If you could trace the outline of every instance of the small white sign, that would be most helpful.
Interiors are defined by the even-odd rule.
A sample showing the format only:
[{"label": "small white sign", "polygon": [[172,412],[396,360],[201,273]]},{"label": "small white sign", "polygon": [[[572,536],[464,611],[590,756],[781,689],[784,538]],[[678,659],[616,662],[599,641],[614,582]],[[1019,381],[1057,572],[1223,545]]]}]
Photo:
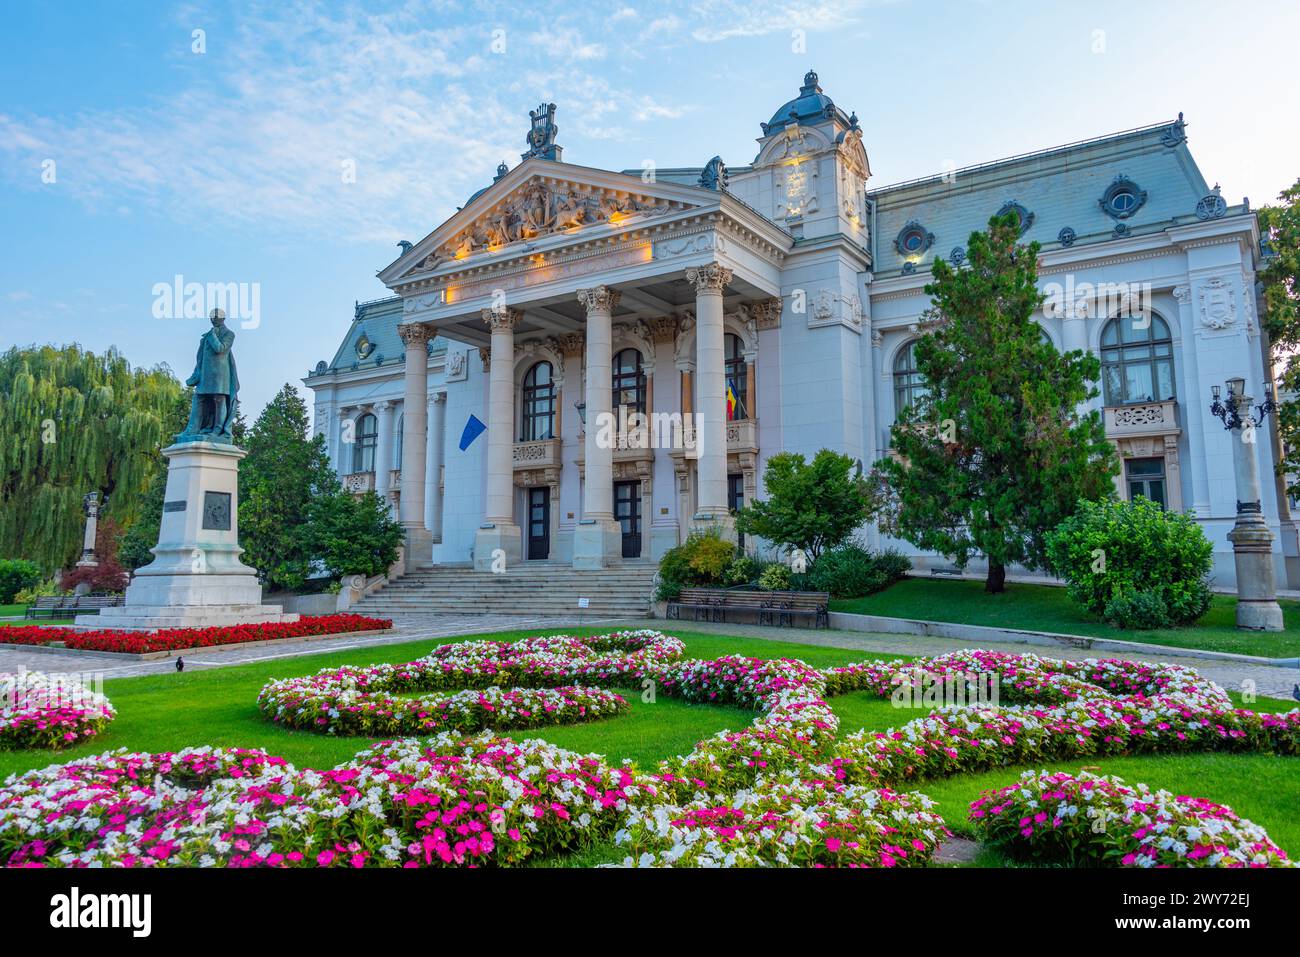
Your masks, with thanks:
[{"label": "small white sign", "polygon": [[581,609],[585,609],[589,608],[589,598],[585,597],[578,597],[578,607]]}]

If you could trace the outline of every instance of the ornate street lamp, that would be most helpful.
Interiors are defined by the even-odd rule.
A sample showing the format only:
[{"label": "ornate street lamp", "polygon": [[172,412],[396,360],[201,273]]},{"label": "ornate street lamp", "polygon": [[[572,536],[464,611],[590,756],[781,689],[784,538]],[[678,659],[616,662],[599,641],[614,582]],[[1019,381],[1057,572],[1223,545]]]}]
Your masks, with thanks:
[{"label": "ornate street lamp", "polygon": [[586,422],[586,405],[585,401],[574,401],[574,406],[578,413],[582,424],[585,428]]},{"label": "ornate street lamp", "polygon": [[1270,384],[1265,387],[1265,401],[1252,409],[1252,398],[1245,393],[1245,380],[1239,377],[1226,380],[1227,398],[1221,402],[1219,386],[1212,386],[1211,413],[1222,421],[1233,437],[1232,443],[1236,494],[1236,522],[1227,537],[1233,544],[1238,598],[1236,618],[1237,628],[1262,631],[1282,631],[1283,614],[1276,600],[1276,585],[1273,546],[1274,537],[1263,518],[1258,467],[1256,431],[1269,413],[1276,411]]}]

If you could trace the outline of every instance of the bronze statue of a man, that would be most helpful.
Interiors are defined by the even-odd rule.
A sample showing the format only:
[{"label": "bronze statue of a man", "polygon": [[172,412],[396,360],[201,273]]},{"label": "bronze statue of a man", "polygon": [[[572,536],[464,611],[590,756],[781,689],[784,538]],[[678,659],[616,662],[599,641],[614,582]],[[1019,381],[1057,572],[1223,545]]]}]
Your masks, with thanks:
[{"label": "bronze statue of a man", "polygon": [[208,441],[228,444],[232,442],[231,427],[237,413],[238,380],[232,349],[235,333],[226,326],[224,313],[219,309],[214,309],[210,316],[212,328],[201,336],[194,371],[185,384],[194,387],[194,392],[189,420],[183,433],[177,436],[177,441]]}]

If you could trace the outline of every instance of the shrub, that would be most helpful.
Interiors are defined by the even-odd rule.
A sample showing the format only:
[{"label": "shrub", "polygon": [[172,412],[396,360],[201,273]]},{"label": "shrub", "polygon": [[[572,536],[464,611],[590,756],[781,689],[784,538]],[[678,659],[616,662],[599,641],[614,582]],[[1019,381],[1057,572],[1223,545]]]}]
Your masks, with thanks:
[{"label": "shrub", "polygon": [[791,589],[791,574],[789,568],[782,564],[774,563],[764,569],[758,579],[759,589],[766,591],[783,591]]},{"label": "shrub", "polygon": [[1170,621],[1169,608],[1159,593],[1152,591],[1139,591],[1127,588],[1107,602],[1103,614],[1105,620],[1125,629],[1160,628]]},{"label": "shrub", "polygon": [[818,557],[807,574],[807,587],[812,590],[829,592],[834,598],[858,598],[882,590],[901,578],[911,567],[910,559],[893,550],[876,553],[855,542],[850,542],[824,553]]},{"label": "shrub", "polygon": [[14,602],[21,604],[30,604],[38,598],[60,595],[64,590],[52,579],[37,583],[33,586],[20,590],[14,597]]},{"label": "shrub", "polygon": [[19,591],[37,585],[41,579],[41,568],[35,561],[23,559],[0,559],[0,604],[9,604],[15,601],[15,596]]},{"label": "shrub", "polygon": [[726,585],[725,576],[736,556],[736,546],[714,532],[690,534],[686,542],[667,551],[659,564],[659,580],[656,590],[656,600],[672,600],[677,598],[683,587],[710,587]]},{"label": "shrub", "polygon": [[756,581],[764,570],[765,564],[747,555],[737,555],[726,569],[723,575],[723,582],[729,586],[746,584]]},{"label": "shrub", "polygon": [[[1070,598],[1082,609],[1122,627],[1152,627],[1191,624],[1203,615],[1210,605],[1209,577],[1212,560],[1212,545],[1194,520],[1187,515],[1164,511],[1157,504],[1140,497],[1132,501],[1080,502],[1077,512],[1048,535],[1048,555],[1053,571],[1067,582]],[[1155,620],[1162,604],[1165,611]]]},{"label": "shrub", "polygon": [[392,519],[388,505],[372,491],[356,498],[340,489],[330,494],[323,495],[312,501],[308,509],[309,520],[306,532],[314,554],[333,576],[360,574],[371,576],[385,573],[396,560],[405,535],[402,526]]},{"label": "shrub", "polygon": [[115,559],[109,558],[100,560],[96,566],[75,566],[64,573],[61,584],[65,591],[70,591],[82,584],[86,584],[93,593],[122,593],[129,583],[130,576]]}]

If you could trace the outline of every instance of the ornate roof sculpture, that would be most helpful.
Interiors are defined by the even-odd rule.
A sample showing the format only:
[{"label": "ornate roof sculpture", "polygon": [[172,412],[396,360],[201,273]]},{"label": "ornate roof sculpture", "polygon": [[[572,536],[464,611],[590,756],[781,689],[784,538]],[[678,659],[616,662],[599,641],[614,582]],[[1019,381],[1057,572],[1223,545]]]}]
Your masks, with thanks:
[{"label": "ornate roof sculpture", "polygon": [[524,160],[535,158],[557,161],[561,159],[562,149],[555,142],[559,127],[555,124],[556,103],[541,103],[536,110],[530,111],[530,128],[526,136],[526,142],[529,148],[520,158]]},{"label": "ornate roof sculpture", "polygon": [[505,196],[450,239],[423,259],[417,268],[428,270],[447,260],[462,258],[477,252],[585,226],[604,223],[616,224],[625,218],[639,215],[656,216],[685,207],[679,203],[576,183],[534,177]]}]

